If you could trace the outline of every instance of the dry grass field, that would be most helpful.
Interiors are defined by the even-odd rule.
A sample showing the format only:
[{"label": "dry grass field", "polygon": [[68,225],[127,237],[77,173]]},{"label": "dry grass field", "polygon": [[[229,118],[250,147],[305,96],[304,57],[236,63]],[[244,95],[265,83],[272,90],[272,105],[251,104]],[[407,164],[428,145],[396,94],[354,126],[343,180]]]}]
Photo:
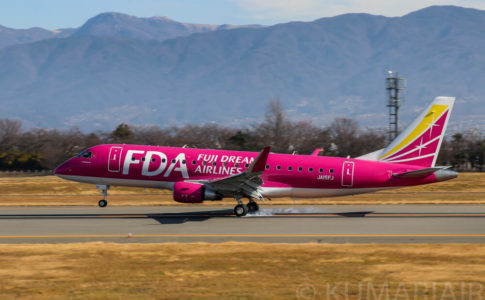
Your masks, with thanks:
[{"label": "dry grass field", "polygon": [[240,299],[485,299],[485,245],[457,244],[435,245],[382,245],[278,244],[238,243],[232,242],[219,244],[196,243],[144,244],[84,243],[47,245],[0,245],[0,299]]},{"label": "dry grass field", "polygon": [[[285,198],[272,200],[271,204],[299,204],[374,204],[437,203],[472,203],[481,204],[485,203],[485,173],[460,173],[457,179],[429,185],[384,191],[370,194],[333,198],[311,199],[295,199]],[[96,205],[97,201],[102,198],[99,191],[92,185],[77,183],[61,179],[54,176],[33,176],[31,177],[0,177],[0,206],[18,206],[69,205]],[[109,192],[110,205],[173,205],[178,203],[173,201],[170,191],[152,189],[112,187]],[[205,202],[209,205],[220,204],[234,204],[233,199],[226,199],[220,202]]]}]

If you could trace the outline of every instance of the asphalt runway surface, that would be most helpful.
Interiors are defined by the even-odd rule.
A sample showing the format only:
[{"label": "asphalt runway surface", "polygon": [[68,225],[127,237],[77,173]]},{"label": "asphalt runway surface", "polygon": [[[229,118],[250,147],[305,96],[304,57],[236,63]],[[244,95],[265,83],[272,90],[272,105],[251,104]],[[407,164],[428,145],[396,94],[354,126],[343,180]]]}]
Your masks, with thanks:
[{"label": "asphalt runway surface", "polygon": [[284,206],[262,205],[260,212],[240,218],[236,217],[232,214],[233,206],[194,206],[112,207],[54,207],[36,208],[6,207],[0,208],[0,243],[53,243],[98,241],[132,243],[149,242],[214,242],[237,241],[298,243],[311,242],[326,243],[485,243],[485,205],[372,205]]}]

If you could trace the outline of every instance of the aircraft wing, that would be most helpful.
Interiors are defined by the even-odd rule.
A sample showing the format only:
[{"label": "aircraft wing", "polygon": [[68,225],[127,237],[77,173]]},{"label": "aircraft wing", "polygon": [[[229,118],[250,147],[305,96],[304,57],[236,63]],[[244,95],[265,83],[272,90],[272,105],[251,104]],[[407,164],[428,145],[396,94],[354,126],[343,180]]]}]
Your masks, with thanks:
[{"label": "aircraft wing", "polygon": [[260,186],[264,183],[260,177],[265,169],[270,150],[269,146],[263,149],[252,163],[244,172],[227,177],[210,180],[203,182],[208,188],[226,195],[228,194],[236,196],[244,197],[244,196],[258,199],[264,202],[264,199],[260,192]]}]

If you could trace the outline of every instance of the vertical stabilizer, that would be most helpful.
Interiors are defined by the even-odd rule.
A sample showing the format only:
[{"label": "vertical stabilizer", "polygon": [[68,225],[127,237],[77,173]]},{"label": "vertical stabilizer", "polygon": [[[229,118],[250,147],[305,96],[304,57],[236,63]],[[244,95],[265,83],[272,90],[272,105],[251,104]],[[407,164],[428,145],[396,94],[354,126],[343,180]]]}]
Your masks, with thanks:
[{"label": "vertical stabilizer", "polygon": [[413,121],[391,144],[379,153],[378,160],[387,162],[398,163],[422,166],[427,168],[434,167],[445,132],[455,99],[454,97],[437,97],[421,114],[418,118]]}]

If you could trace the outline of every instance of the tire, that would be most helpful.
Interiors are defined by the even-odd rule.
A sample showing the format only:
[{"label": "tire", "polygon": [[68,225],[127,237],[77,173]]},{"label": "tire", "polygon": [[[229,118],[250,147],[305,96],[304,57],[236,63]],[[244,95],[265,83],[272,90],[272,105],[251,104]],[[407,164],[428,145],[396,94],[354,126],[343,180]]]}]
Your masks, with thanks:
[{"label": "tire", "polygon": [[251,212],[257,212],[259,209],[259,205],[255,202],[249,202],[247,206],[248,207],[248,211]]},{"label": "tire", "polygon": [[235,215],[239,217],[241,217],[247,215],[248,211],[248,207],[246,205],[242,204],[239,204],[235,206],[234,211]]},{"label": "tire", "polygon": [[108,203],[106,200],[100,200],[98,203],[99,207],[106,207]]}]

